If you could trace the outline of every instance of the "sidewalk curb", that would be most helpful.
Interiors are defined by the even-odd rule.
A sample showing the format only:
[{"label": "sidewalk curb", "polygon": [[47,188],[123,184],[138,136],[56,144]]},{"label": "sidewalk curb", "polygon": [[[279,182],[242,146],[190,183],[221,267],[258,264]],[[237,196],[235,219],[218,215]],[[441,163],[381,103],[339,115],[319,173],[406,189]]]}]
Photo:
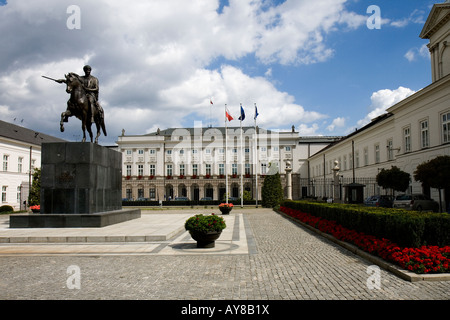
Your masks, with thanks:
[{"label": "sidewalk curb", "polygon": [[275,212],[290,220],[299,225],[308,229],[333,242],[355,254],[371,262],[405,280],[412,282],[425,281],[450,281],[450,274],[447,273],[443,274],[418,274],[410,272],[400,268],[399,267],[380,258],[370,254],[358,248],[354,245],[341,241],[337,239],[331,235],[323,232],[292,217],[278,210],[274,209]]}]

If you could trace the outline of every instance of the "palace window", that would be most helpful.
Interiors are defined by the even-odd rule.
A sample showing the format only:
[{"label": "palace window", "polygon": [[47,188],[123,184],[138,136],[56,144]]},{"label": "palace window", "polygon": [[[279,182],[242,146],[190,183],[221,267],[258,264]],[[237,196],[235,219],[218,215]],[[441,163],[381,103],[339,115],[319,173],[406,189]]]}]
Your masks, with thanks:
[{"label": "palace window", "polygon": [[173,168],[172,164],[167,164],[166,167],[166,175],[168,176],[172,176],[173,174]]},{"label": "palace window", "polygon": [[408,127],[403,129],[403,134],[404,148],[405,152],[411,152],[411,132],[410,127]]},{"label": "palace window", "polygon": [[375,146],[375,163],[378,163],[376,164],[380,163],[380,146],[381,145],[377,144]]},{"label": "palace window", "polygon": [[193,164],[192,167],[192,174],[194,175],[198,175],[198,164]]},{"label": "palace window", "polygon": [[3,171],[8,171],[8,164],[9,156],[7,155],[3,155]]},{"label": "palace window", "polygon": [[428,148],[429,146],[429,137],[428,124],[428,120],[425,120],[420,122],[421,134],[421,148]]},{"label": "palace window", "polygon": [[2,186],[2,202],[6,202],[7,200],[7,186]]},{"label": "palace window", "polygon": [[18,159],[18,172],[21,173],[22,173],[23,167],[23,159],[24,158],[20,157]]},{"label": "palace window", "polygon": [[448,112],[442,115],[442,135],[443,143],[447,143],[450,142],[450,112]]},{"label": "palace window", "polygon": [[365,166],[369,165],[369,161],[368,148],[366,148],[368,147],[364,148],[363,153],[364,151],[364,166]]},{"label": "palace window", "polygon": [[184,164],[180,164],[179,171],[180,169],[180,175],[183,175],[184,177],[185,173],[185,166]]},{"label": "palace window", "polygon": [[150,169],[149,171],[151,176],[155,176],[156,174],[156,168],[155,164],[150,164]]},{"label": "palace window", "polygon": [[152,199],[156,199],[156,189],[154,188],[150,188],[149,191],[149,198]]},{"label": "palace window", "polygon": [[359,168],[360,164],[359,163],[359,151],[355,151],[355,167],[358,168]]},{"label": "palace window", "polygon": [[233,175],[237,175],[238,171],[237,170],[237,165],[238,164],[234,163],[232,165],[232,173]]},{"label": "palace window", "polygon": [[392,160],[394,159],[393,154],[393,140],[391,139],[387,141],[387,154],[388,160]]},{"label": "palace window", "polygon": [[267,173],[267,164],[263,163],[261,165],[261,174],[264,175]]}]

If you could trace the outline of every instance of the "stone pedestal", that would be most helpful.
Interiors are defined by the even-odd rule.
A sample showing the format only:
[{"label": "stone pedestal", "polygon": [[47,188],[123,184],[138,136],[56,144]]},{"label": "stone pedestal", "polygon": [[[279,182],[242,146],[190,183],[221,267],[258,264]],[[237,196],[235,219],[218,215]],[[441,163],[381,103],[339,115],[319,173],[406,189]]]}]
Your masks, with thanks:
[{"label": "stone pedestal", "polygon": [[41,198],[41,214],[89,214],[117,210],[122,208],[121,196],[122,192],[121,187],[122,172],[121,153],[92,143],[48,143],[42,145]]},{"label": "stone pedestal", "polygon": [[133,210],[122,210],[122,157],[120,152],[91,143],[59,142],[57,143],[46,143],[42,144],[41,173],[41,199],[40,210],[41,214],[20,216],[12,215],[10,221],[10,227],[79,227],[86,226],[99,227],[140,217],[140,209],[138,214]]}]

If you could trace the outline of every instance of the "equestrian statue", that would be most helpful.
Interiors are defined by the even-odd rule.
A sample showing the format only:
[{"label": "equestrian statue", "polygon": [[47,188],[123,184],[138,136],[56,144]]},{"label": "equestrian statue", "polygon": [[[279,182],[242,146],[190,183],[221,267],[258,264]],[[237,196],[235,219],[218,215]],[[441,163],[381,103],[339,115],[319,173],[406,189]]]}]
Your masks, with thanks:
[{"label": "equestrian statue", "polygon": [[102,129],[105,136],[107,136],[104,119],[104,112],[98,101],[99,87],[99,82],[97,78],[91,75],[92,68],[87,64],[83,69],[85,73],[84,77],[74,73],[69,73],[65,75],[65,79],[56,80],[45,76],[42,77],[61,83],[66,83],[66,91],[70,96],[67,105],[66,111],[61,114],[60,128],[61,132],[64,132],[64,122],[68,122],[69,117],[74,116],[82,121],[83,138],[82,142],[86,142],[86,128],[88,132],[92,143],[93,141],[93,134],[91,128],[92,123],[95,123],[97,130],[95,140],[96,145]]}]

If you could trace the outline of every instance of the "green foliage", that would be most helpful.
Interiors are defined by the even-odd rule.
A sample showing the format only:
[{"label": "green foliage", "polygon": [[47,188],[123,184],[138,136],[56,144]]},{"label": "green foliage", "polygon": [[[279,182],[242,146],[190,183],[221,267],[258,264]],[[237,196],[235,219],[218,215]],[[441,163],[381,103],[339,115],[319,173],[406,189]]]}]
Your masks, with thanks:
[{"label": "green foliage", "polygon": [[450,188],[450,156],[439,156],[429,161],[421,164],[416,168],[414,173],[414,177],[416,181],[420,181],[425,185],[434,188],[439,189],[443,189]]},{"label": "green foliage", "polygon": [[223,218],[219,216],[213,214],[207,215],[198,214],[186,220],[185,224],[185,228],[187,231],[202,232],[210,232],[217,231],[215,232],[221,231],[226,228],[226,224]]},{"label": "green foliage", "polygon": [[33,174],[33,179],[28,202],[30,206],[37,205],[41,204],[40,203],[41,182],[41,169],[39,168],[35,168]]},{"label": "green foliage", "polygon": [[279,206],[283,199],[283,191],[281,183],[281,178],[278,172],[272,175],[267,175],[264,179],[264,181],[261,192],[262,194],[262,203],[263,207],[267,207],[272,208]]},{"label": "green foliage", "polygon": [[252,196],[250,191],[246,190],[244,190],[243,193],[243,200],[245,201],[249,201],[253,200]]},{"label": "green foliage", "polygon": [[394,166],[389,170],[383,169],[379,172],[376,178],[378,184],[385,189],[391,189],[395,191],[399,191],[402,192],[406,191],[409,185],[410,181],[410,174],[407,173],[401,170],[398,167]]},{"label": "green foliage", "polygon": [[14,208],[12,206],[6,205],[4,205],[0,207],[0,213],[7,213],[14,212]]},{"label": "green foliage", "polygon": [[378,237],[388,239],[402,246],[417,248],[423,245],[430,245],[443,246],[450,245],[450,215],[445,213],[425,213],[400,209],[367,207],[357,205],[339,204],[332,204],[302,201],[284,201],[281,205],[294,209],[328,220],[336,222],[346,228]]}]

